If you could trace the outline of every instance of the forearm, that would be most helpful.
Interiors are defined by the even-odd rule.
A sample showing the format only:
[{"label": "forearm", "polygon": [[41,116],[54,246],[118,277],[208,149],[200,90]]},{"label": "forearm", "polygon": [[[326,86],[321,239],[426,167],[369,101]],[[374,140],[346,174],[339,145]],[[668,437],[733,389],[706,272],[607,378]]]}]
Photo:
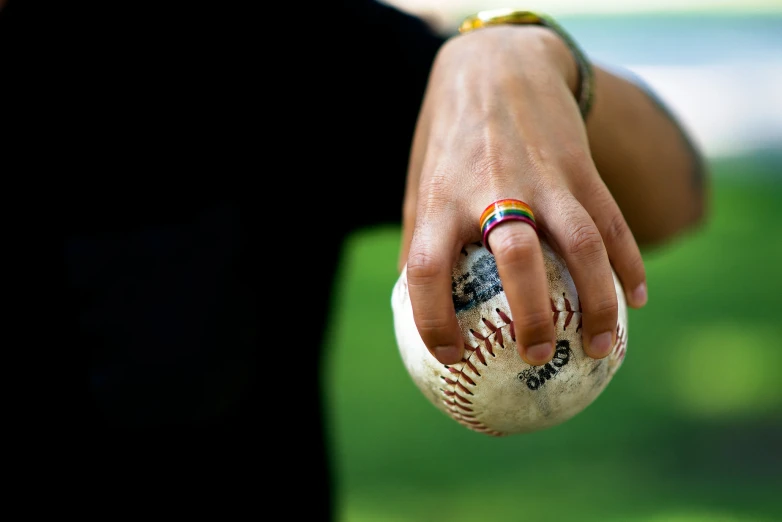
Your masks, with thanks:
[{"label": "forearm", "polygon": [[662,243],[700,223],[705,213],[707,190],[707,181],[703,158],[682,126],[648,88],[638,81],[630,80],[599,66],[594,66],[596,88],[593,107],[586,123],[592,156],[600,174],[619,205],[640,247]]},{"label": "forearm", "polygon": [[[628,71],[615,71],[593,64],[594,80],[593,101],[586,126],[591,156],[598,171],[618,205],[639,246],[643,248],[663,243],[699,224],[705,213],[707,191],[703,157],[690,136],[675,117],[644,82]],[[553,63],[557,65],[571,91],[578,93],[579,74],[574,52],[568,48],[564,39],[549,30],[545,40]]]}]

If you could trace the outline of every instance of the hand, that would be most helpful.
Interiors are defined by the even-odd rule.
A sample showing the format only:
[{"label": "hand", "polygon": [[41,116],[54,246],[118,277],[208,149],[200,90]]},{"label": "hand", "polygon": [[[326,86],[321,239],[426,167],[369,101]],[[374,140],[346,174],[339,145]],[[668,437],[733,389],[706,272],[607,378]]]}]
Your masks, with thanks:
[{"label": "hand", "polygon": [[[413,141],[404,207],[400,270],[406,263],[409,293],[416,325],[426,346],[441,363],[452,364],[462,359],[463,341],[452,302],[451,271],[464,244],[480,241],[479,216],[490,203],[502,198],[517,198],[531,205],[540,232],[564,259],[578,289],[583,314],[582,328],[587,354],[595,358],[607,357],[615,341],[618,307],[611,271],[612,264],[626,291],[629,307],[640,307],[646,303],[646,276],[641,254],[621,211],[598,172],[590,154],[586,130],[573,93],[578,75],[574,58],[562,40],[550,29],[536,26],[496,26],[453,37],[441,49],[433,65]],[[536,231],[525,222],[500,223],[488,237],[514,321],[520,356],[531,365],[547,363],[554,355],[555,335],[542,252]]]}]

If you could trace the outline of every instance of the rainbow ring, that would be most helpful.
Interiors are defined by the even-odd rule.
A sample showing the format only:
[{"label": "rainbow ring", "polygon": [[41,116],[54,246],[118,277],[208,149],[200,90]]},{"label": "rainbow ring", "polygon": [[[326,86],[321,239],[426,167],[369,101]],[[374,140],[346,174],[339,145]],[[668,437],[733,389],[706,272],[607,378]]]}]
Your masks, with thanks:
[{"label": "rainbow ring", "polygon": [[491,249],[488,242],[489,233],[499,224],[505,221],[522,221],[528,223],[537,233],[537,227],[533,212],[529,206],[522,201],[515,199],[501,199],[490,204],[483,212],[480,219],[480,225],[482,236],[482,242],[487,249],[491,254]]}]

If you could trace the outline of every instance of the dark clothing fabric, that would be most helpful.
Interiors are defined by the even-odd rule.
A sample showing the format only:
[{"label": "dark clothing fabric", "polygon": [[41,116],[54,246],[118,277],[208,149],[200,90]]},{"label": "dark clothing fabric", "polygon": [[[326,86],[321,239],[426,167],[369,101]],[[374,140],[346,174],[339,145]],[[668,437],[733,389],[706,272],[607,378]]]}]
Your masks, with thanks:
[{"label": "dark clothing fabric", "polygon": [[[252,516],[268,511],[268,499],[299,499],[308,519],[325,521],[333,515],[334,472],[329,461],[321,363],[335,274],[345,237],[364,226],[399,222],[410,144],[429,69],[442,39],[419,20],[383,4],[361,0],[322,5],[273,6],[265,13],[252,2],[44,2],[9,0],[0,17],[5,47],[27,93],[13,100],[20,131],[30,132],[34,140],[19,139],[18,157],[25,156],[29,166],[57,167],[37,176],[50,194],[34,236],[49,255],[39,274],[65,291],[47,309],[62,325],[54,337],[75,370],[63,379],[84,387],[85,418],[73,418],[68,429],[81,434],[79,452],[89,490],[119,510],[171,506],[200,512],[207,503],[231,506]],[[293,361],[296,375],[281,369]]]}]

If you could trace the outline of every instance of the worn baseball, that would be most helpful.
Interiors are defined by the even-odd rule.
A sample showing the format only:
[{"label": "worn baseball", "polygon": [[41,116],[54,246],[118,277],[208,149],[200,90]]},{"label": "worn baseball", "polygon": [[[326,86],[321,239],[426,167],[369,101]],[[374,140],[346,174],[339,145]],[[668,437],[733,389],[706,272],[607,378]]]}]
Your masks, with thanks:
[{"label": "worn baseball", "polygon": [[593,359],[585,354],[582,343],[580,303],[575,285],[563,259],[544,241],[541,241],[549,286],[552,318],[556,328],[556,351],[553,359],[543,366],[529,366],[518,354],[510,311],[493,255],[479,243],[464,247],[453,272],[453,302],[465,343],[464,358],[454,365],[442,365],[427,349],[415,326],[407,285],[405,266],[392,291],[392,306],[396,339],[404,365],[415,384],[432,404],[466,428],[496,437],[539,431],[562,423],[585,409],[601,394],[621,365],[627,349],[627,307],[621,283],[614,272],[614,280],[619,306],[615,345],[610,355],[602,359]]}]

